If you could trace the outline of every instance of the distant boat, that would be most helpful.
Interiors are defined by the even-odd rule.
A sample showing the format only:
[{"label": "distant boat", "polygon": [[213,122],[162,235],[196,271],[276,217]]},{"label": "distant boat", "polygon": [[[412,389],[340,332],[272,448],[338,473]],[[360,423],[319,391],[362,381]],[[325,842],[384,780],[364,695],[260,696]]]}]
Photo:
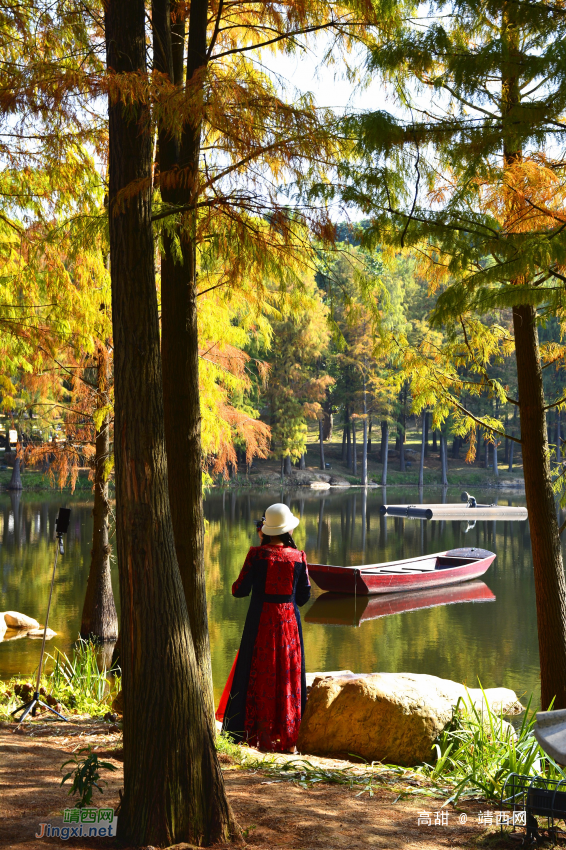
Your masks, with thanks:
[{"label": "distant boat", "polygon": [[434,554],[379,564],[356,566],[341,566],[309,564],[309,574],[322,590],[340,593],[367,595],[414,591],[455,584],[477,578],[483,575],[496,557],[494,553],[478,548],[460,548]]},{"label": "distant boat", "polygon": [[353,625],[358,626],[363,622],[397,614],[435,607],[468,602],[481,603],[495,601],[496,597],[483,581],[477,580],[453,586],[435,588],[427,590],[381,595],[355,597],[351,594],[324,593],[316,599],[304,618],[305,622],[332,625]]}]

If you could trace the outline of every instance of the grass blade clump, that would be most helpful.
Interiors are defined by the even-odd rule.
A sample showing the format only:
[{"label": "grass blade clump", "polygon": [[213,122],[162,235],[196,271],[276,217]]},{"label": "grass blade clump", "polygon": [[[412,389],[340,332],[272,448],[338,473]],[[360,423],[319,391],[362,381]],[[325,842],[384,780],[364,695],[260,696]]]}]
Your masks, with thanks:
[{"label": "grass blade clump", "polygon": [[503,786],[511,773],[550,778],[566,778],[559,766],[542,750],[532,733],[537,714],[530,712],[531,698],[524,714],[520,728],[516,731],[504,718],[491,710],[484,695],[484,706],[480,709],[470,700],[459,702],[455,709],[452,723],[443,731],[434,747],[437,759],[434,765],[426,764],[418,770],[424,776],[430,779],[435,786],[442,786],[445,793],[451,790],[450,801],[457,802],[460,798],[480,796],[485,799],[496,801],[500,799]]}]

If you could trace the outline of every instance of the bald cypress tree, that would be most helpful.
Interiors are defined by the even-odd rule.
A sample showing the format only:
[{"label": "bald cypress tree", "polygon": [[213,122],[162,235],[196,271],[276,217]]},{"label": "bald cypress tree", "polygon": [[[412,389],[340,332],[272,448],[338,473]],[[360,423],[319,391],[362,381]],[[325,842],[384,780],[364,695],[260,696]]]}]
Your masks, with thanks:
[{"label": "bald cypress tree", "polygon": [[519,409],[521,426],[520,437],[532,541],[541,670],[541,700],[545,709],[555,696],[555,708],[566,708],[566,589],[554,501],[546,422],[547,411],[563,399],[544,397],[538,328],[543,317],[554,312],[564,321],[560,295],[566,275],[566,168],[560,148],[566,107],[566,10],[552,2],[531,3],[520,0],[430,3],[425,8],[403,4],[404,22],[413,14],[419,17],[419,27],[401,22],[381,49],[370,51],[371,73],[395,82],[405,119],[378,111],[349,122],[355,132],[362,169],[351,163],[343,169],[345,196],[372,212],[368,237],[400,247],[416,246],[428,260],[429,280],[443,284],[434,319],[460,335],[462,359],[472,354],[473,342],[466,334],[466,326],[493,309],[511,311],[519,396],[513,399],[499,383],[489,385],[502,401]]},{"label": "bald cypress tree", "polygon": [[[183,841],[204,845],[236,838],[237,830],[226,796],[209,718],[205,707],[183,589],[176,556],[167,485],[159,331],[151,208],[152,143],[147,101],[142,97],[124,103],[119,93],[147,77],[144,0],[110,0],[106,7],[105,22],[108,67],[118,88],[109,97],[109,222],[115,363],[115,425],[116,523],[121,605],[120,654],[124,699],[124,791],[120,809],[119,838],[128,844],[165,846]],[[124,200],[124,191],[134,188]]]}]

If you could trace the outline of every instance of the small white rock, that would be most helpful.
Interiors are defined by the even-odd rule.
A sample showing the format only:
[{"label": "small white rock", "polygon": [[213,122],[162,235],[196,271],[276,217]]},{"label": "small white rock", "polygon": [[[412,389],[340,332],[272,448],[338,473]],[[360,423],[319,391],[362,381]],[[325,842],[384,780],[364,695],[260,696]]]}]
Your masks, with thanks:
[{"label": "small white rock", "polygon": [[[34,628],[27,631],[27,636],[31,638],[43,638],[44,628]],[[47,628],[46,633],[46,639],[49,639],[56,635],[57,633],[49,628]]]}]

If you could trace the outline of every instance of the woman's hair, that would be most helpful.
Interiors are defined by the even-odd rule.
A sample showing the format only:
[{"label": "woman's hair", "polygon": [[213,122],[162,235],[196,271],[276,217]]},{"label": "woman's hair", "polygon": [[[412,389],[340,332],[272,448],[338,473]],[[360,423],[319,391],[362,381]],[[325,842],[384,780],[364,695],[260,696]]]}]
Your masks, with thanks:
[{"label": "woman's hair", "polygon": [[[275,536],[282,542],[285,547],[291,548],[296,550],[297,547],[290,532],[288,532],[283,534]],[[271,537],[264,534],[261,545],[271,545]]]}]

